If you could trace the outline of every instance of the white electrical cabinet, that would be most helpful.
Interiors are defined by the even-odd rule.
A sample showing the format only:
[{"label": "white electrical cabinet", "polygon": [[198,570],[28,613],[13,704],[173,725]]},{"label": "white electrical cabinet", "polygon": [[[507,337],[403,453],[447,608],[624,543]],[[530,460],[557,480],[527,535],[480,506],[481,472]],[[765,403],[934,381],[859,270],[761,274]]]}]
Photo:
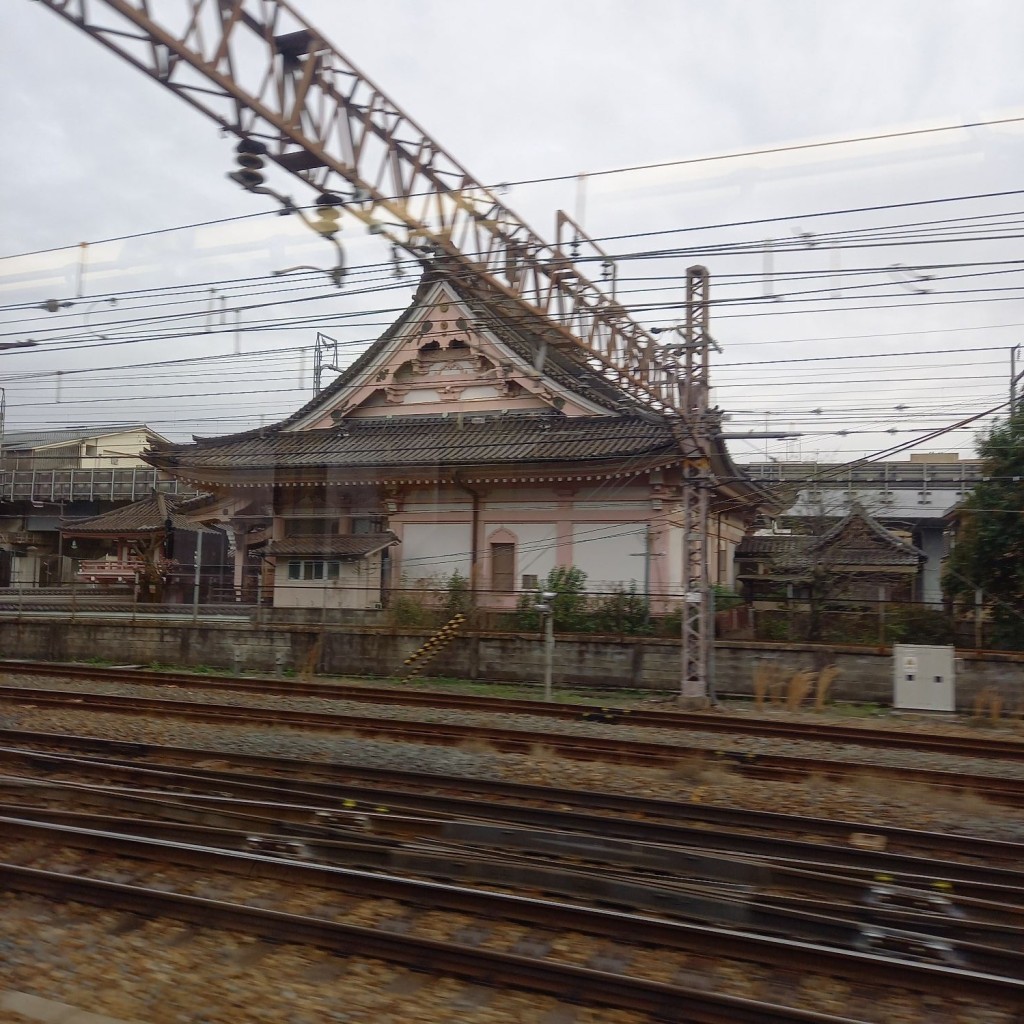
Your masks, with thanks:
[{"label": "white electrical cabinet", "polygon": [[939,646],[905,645],[893,645],[894,696],[892,705],[898,709],[955,712],[955,651],[953,647]]}]

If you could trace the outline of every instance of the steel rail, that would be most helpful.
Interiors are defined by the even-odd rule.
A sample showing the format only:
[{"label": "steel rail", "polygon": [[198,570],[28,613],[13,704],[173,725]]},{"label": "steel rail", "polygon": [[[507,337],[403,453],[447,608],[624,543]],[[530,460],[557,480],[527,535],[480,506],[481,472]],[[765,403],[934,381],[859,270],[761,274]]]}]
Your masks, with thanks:
[{"label": "steel rail", "polygon": [[[510,842],[510,827],[543,829],[546,834],[574,832],[577,838],[562,842],[570,853],[608,862],[627,862],[657,869],[685,870],[698,877],[724,877],[731,881],[771,885],[774,871],[787,868],[803,871],[859,873],[866,887],[881,876],[898,885],[949,888],[1011,905],[1020,904],[1024,887],[1019,871],[983,864],[969,864],[785,839],[771,834],[760,836],[669,823],[605,817],[566,810],[490,804],[482,807],[478,800],[407,792],[398,793],[337,782],[326,783],[270,777],[258,780],[222,772],[173,770],[163,766],[114,766],[127,779],[150,776],[183,784],[198,783],[217,786],[218,796],[195,796],[195,802],[250,812],[272,805],[277,819],[295,822],[300,830],[319,821],[315,816],[330,801],[342,815],[349,812],[371,822],[378,835],[420,835],[428,826],[424,814],[444,814],[429,834],[434,838],[461,841],[474,822],[506,831],[504,842]],[[724,870],[716,861],[725,858],[757,857],[761,864],[739,868],[731,861]],[[541,843],[541,852],[554,850],[558,843],[551,839]],[[286,794],[294,800],[309,801],[296,806],[280,802]],[[56,754],[37,757],[42,762],[59,763]],[[232,788],[240,796],[226,797],[223,789]],[[600,836],[600,845],[581,837]],[[184,799],[181,792],[170,793],[175,800]]]},{"label": "steel rail", "polygon": [[[297,809],[280,805],[256,805],[274,816],[238,812],[238,802],[224,799],[197,804],[169,801],[162,796],[142,795],[144,791],[75,786],[76,806],[98,806],[132,815],[128,817],[17,804],[0,805],[0,814],[77,825],[90,818],[148,835],[151,830],[186,829],[212,837],[233,834],[237,828],[279,837],[282,843],[300,842],[317,850],[324,844],[330,851],[344,850],[351,854],[350,866],[415,870],[441,878],[451,877],[450,851],[461,849],[431,837],[429,852],[411,852],[408,839],[367,832],[364,816],[358,810],[349,816],[358,824],[346,828],[344,814],[330,815],[331,825],[320,814],[303,807],[298,817],[288,813]],[[970,884],[921,889],[870,879],[822,873],[829,866],[820,864],[817,872],[780,864],[699,854],[675,861],[659,870],[641,857],[633,857],[632,874],[614,875],[628,866],[622,862],[602,865],[603,878],[636,881],[638,877],[675,890],[739,893],[747,900],[756,892],[762,902],[779,906],[809,907],[822,896],[857,908],[871,902],[885,920],[906,923],[902,907],[933,907],[937,902],[954,908],[958,927],[975,936],[972,941],[1001,943],[1000,934],[1024,931],[1024,906],[969,897]],[[506,868],[514,855],[519,865],[537,866],[536,856],[526,852],[513,854],[509,844],[501,850],[497,863]],[[28,793],[45,795],[48,788],[63,792],[61,783],[33,783],[22,788]],[[142,808],[174,817],[172,821],[135,818]],[[695,881],[679,880],[680,869],[691,871]],[[585,864],[574,852],[569,858],[573,864]],[[6,787],[13,794],[19,788],[6,779]],[[418,851],[423,841],[414,839]],[[545,863],[554,855],[545,852]]]},{"label": "steel rail", "polygon": [[[816,833],[849,842],[853,833],[871,836],[900,847],[900,851],[922,850],[932,856],[940,846],[944,856],[959,855],[989,863],[998,860],[1024,864],[1024,844],[949,833],[937,833],[895,826],[770,812],[580,789],[567,789],[463,776],[455,777],[349,765],[343,766],[346,777],[375,785],[374,791],[389,800],[423,798],[427,789],[453,791],[464,799],[475,793],[475,799],[521,802],[534,806],[548,805],[561,809],[569,806],[637,819],[700,823],[771,832]],[[36,743],[96,754],[81,764],[133,771],[149,769],[155,772],[198,771],[196,761],[213,757],[238,768],[285,772],[311,782],[310,774],[327,775],[336,783],[339,767],[326,762],[297,761],[289,758],[153,744],[141,744],[72,735],[0,729],[0,740],[29,744]],[[26,763],[43,759],[76,761],[76,756],[0,746],[0,760]],[[129,758],[157,757],[184,764],[140,763]],[[238,781],[238,772],[224,772],[218,776],[223,782]],[[125,755],[120,759],[108,755],[114,753]],[[385,792],[381,786],[395,787]]]},{"label": "steel rail", "polygon": [[1024,741],[1011,739],[1005,740],[922,733],[907,733],[814,722],[755,720],[726,713],[689,713],[638,708],[576,704],[565,705],[525,699],[499,698],[375,686],[258,678],[211,677],[192,673],[51,663],[0,659],[0,671],[24,674],[193,688],[197,690],[237,692],[276,696],[298,696],[404,706],[519,714],[564,720],[783,738],[940,753],[1024,762]]},{"label": "steel rail", "polygon": [[[750,888],[710,882],[676,882],[664,877],[587,870],[570,857],[567,861],[546,858],[544,864],[504,849],[481,854],[476,846],[438,845],[430,850],[353,830],[338,840],[338,828],[308,829],[298,841],[293,833],[253,832],[254,827],[277,825],[271,820],[229,814],[218,826],[17,805],[0,805],[0,816],[228,850],[271,851],[277,856],[312,860],[321,865],[368,871],[383,870],[469,884],[512,887],[517,891],[595,902],[603,908],[624,908],[631,912],[654,912],[658,917],[722,924],[793,939],[852,947],[864,941],[865,926],[891,934],[939,937],[960,946],[942,952],[951,957],[969,955],[974,968],[1024,977],[1024,907],[1016,916],[1016,922],[975,920],[946,897],[888,889],[889,901],[827,902],[806,897],[781,897]],[[141,798],[139,810],[156,802]]]},{"label": "steel rail", "polygon": [[[316,712],[286,711],[239,705],[85,693],[80,691],[35,690],[25,687],[0,686],[0,701],[27,703],[42,707],[74,708],[79,711],[96,710],[141,716],[157,713],[201,721],[214,721],[249,726],[262,725],[348,732],[437,745],[449,745],[482,739],[502,753],[529,753],[540,743],[565,757],[666,768],[678,764],[685,751],[671,745],[580,736],[571,734],[431,723]],[[974,793],[1013,806],[1024,806],[1024,779],[841,761],[737,751],[705,751],[701,748],[685,748],[686,754],[713,758],[744,774],[767,779],[804,779],[813,774],[841,777],[868,775]]]},{"label": "steel rail", "polygon": [[[208,871],[234,868],[243,875],[255,867],[265,869],[267,877],[318,885],[332,878],[357,880],[363,895],[471,913],[484,919],[509,918],[549,927],[594,933],[604,928],[603,933],[624,942],[768,964],[782,968],[822,973],[927,992],[992,999],[1024,999],[1024,981],[1020,977],[1000,975],[898,957],[892,949],[883,955],[859,950],[842,950],[816,943],[753,934],[732,928],[675,921],[462,887],[434,882],[415,881],[385,874],[350,870],[174,842],[165,842],[18,819],[3,819],[5,830],[24,836],[51,837],[59,844],[89,843],[94,849],[157,860]],[[918,941],[927,941],[928,936],[915,936]],[[996,956],[1001,952],[984,950]]]},{"label": "steel rail", "polygon": [[0,864],[0,876],[11,889],[124,910],[145,917],[166,916],[208,928],[213,927],[259,935],[274,941],[310,944],[346,955],[360,955],[398,963],[419,971],[432,970],[493,987],[509,987],[537,992],[582,1005],[608,1006],[649,1014],[656,1020],[697,1024],[867,1024],[850,1018],[795,1009],[584,968],[477,949],[473,947],[416,938],[350,925],[151,889]]},{"label": "steel rail", "polygon": [[645,1013],[659,1021],[676,1022],[686,1020],[694,1024],[868,1024],[854,1019],[793,1009],[563,964],[476,949],[470,946],[418,938],[352,925],[153,889],[9,865],[0,865],[0,877],[8,889],[130,912],[146,918],[167,917],[199,926],[253,934],[277,942],[313,945],[345,955],[381,959],[417,970],[441,973],[491,987],[507,987],[539,993],[576,1004],[605,1006]]}]

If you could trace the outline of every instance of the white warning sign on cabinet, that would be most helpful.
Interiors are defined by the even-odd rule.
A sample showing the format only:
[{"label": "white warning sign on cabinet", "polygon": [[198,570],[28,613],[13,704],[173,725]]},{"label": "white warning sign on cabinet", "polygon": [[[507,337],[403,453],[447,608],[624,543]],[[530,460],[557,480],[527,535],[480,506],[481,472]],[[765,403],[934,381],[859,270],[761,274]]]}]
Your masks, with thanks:
[{"label": "white warning sign on cabinet", "polygon": [[913,673],[917,671],[917,658],[915,657],[908,656],[904,658],[904,668],[906,672]]}]

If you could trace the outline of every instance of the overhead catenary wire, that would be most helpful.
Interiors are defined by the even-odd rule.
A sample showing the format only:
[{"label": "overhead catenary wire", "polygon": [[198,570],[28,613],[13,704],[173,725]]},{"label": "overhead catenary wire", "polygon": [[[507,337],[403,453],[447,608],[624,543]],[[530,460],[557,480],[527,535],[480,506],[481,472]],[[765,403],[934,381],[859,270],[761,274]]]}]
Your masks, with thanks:
[{"label": "overhead catenary wire", "polygon": [[[261,333],[299,330],[304,326],[321,326],[329,330],[331,325],[323,324],[321,317],[302,318],[301,317],[290,318],[285,323],[283,319],[274,319],[268,318],[264,321],[253,325],[253,330],[243,329],[242,335],[255,338]],[[956,226],[950,224],[942,225],[937,222],[933,225],[926,221],[918,221],[913,226],[881,225],[874,227],[848,229],[844,236],[837,232],[837,237],[844,237],[851,241],[854,237],[863,238],[866,232],[874,231],[878,233],[880,237],[884,235],[890,237],[895,231],[919,232],[933,227],[940,232],[946,231],[947,227],[951,229]],[[344,321],[347,325],[351,325],[358,321],[368,326],[372,323],[370,315],[363,314],[361,318],[357,315]],[[1016,215],[1012,210],[1003,215],[985,214],[980,214],[975,218],[968,218],[976,224],[978,218],[1002,216],[1004,222]],[[729,367],[736,365],[728,362],[723,362],[716,367],[716,373],[720,372],[725,373],[727,378],[730,372]],[[671,303],[669,308],[658,309],[655,304],[648,304],[648,310],[657,314],[671,312]],[[169,331],[162,335],[156,335],[151,339],[158,342],[172,340],[169,336],[173,333]],[[47,342],[45,348],[49,351],[70,351],[67,346],[59,347]],[[718,310],[715,315],[725,319],[728,315],[724,312],[727,308],[727,303],[723,303],[718,306]],[[130,329],[121,323],[115,321],[111,329],[126,333]],[[690,256],[688,251],[680,250],[669,258],[679,259]],[[823,270],[817,273],[817,279],[822,280],[828,280],[831,272]],[[734,385],[726,379],[715,386],[726,390]],[[792,236],[792,243],[795,247],[800,244],[802,236],[798,233]],[[145,331],[139,330],[138,343],[143,343],[148,339]],[[909,300],[899,304],[911,308],[917,300],[911,297]],[[77,341],[66,343],[71,346],[79,345],[91,347],[93,343],[85,343]],[[194,299],[194,304],[200,304],[205,300],[205,296],[198,294]],[[208,331],[197,332],[187,334],[183,337],[198,337],[200,333],[206,334],[213,333]],[[873,268],[875,277],[884,272],[886,267]],[[378,265],[378,272],[383,273],[388,266],[385,262]],[[997,195],[1006,197],[1014,193],[989,193],[987,198]],[[759,344],[763,342],[748,342],[740,341],[735,343],[737,347],[746,344]],[[630,297],[642,294],[634,289],[625,294]],[[891,204],[890,208],[896,208],[909,205],[919,205],[915,204]],[[245,286],[253,291],[260,291],[260,285]],[[986,325],[980,327],[987,330],[996,329],[996,325]],[[756,275],[748,274],[747,281],[752,282],[756,280]],[[765,315],[775,316],[777,312],[769,307],[769,311]],[[865,291],[870,290],[870,284],[865,284],[860,290]],[[764,218],[761,223],[771,220],[783,220],[780,218]],[[374,271],[367,271],[365,279],[373,276]],[[194,311],[191,316],[196,319],[202,315]],[[999,346],[991,346],[991,351],[999,351]],[[969,348],[979,349],[983,347],[964,346],[965,350]],[[366,338],[363,343],[368,345],[372,338]],[[793,219],[802,215],[789,215],[789,219]],[[799,343],[801,339],[792,339],[792,343]],[[408,287],[408,285],[398,284],[397,288]],[[999,267],[998,261],[987,261],[994,263],[996,267]],[[973,197],[958,197],[957,201],[967,198]],[[825,215],[831,211],[819,211]],[[948,222],[955,218],[943,218]],[[951,328],[951,330],[958,330],[967,328]],[[188,318],[186,314],[183,318],[186,322]],[[132,338],[131,343],[135,343],[136,338]],[[774,361],[764,361],[763,365]],[[737,287],[742,286],[738,279]],[[848,306],[838,307],[846,310]],[[875,358],[872,354],[866,358]],[[743,386],[740,382],[734,386]],[[727,295],[722,298],[732,298]],[[222,334],[230,333],[224,330]],[[953,268],[958,264],[951,264]],[[741,296],[738,301],[743,301]],[[836,382],[841,385],[841,380]],[[805,276],[805,280],[811,278]],[[24,355],[30,355],[27,351]],[[154,359],[148,362],[156,362]],[[716,289],[716,293],[721,290]],[[268,303],[268,307],[273,304]],[[151,335],[156,333],[151,331]],[[810,338],[807,343],[811,343]],[[766,371],[769,366],[765,366]],[[997,270],[992,273],[1000,272]],[[930,200],[926,202],[934,202]],[[674,304],[678,307],[678,303]]]}]

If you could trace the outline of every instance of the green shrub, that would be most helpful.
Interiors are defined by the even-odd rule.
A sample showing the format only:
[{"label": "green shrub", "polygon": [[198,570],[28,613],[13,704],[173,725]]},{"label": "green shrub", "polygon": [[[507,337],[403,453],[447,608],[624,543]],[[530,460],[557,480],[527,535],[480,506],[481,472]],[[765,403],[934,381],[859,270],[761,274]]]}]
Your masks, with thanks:
[{"label": "green shrub", "polygon": [[628,635],[650,635],[653,631],[648,602],[645,596],[638,592],[637,584],[634,580],[627,588],[619,587],[609,594],[605,595],[595,602],[590,617],[592,630],[599,633]]},{"label": "green shrub", "polygon": [[393,593],[388,605],[388,621],[393,627],[426,628],[434,625],[437,618],[436,611],[426,606],[420,596],[414,593],[408,593],[400,590]]},{"label": "green shrub", "polygon": [[886,618],[886,639],[892,643],[906,642],[915,644],[934,645],[947,645],[953,643],[954,632],[951,617],[941,609],[912,606],[895,608],[888,606]]},{"label": "green shrub", "polygon": [[755,639],[771,642],[786,642],[792,639],[792,628],[787,613],[769,612],[757,612],[755,620]]},{"label": "green shrub", "polygon": [[[573,566],[560,566],[552,569],[539,589],[556,594],[553,600],[554,628],[556,632],[591,632],[592,628],[589,613],[589,600],[585,592],[587,573]],[[517,605],[517,627],[523,630],[540,630],[543,618],[534,606],[538,603],[536,593],[527,592],[520,595]]]},{"label": "green shrub", "polygon": [[713,589],[715,601],[715,611],[723,611],[736,607],[745,603],[743,597],[726,587],[714,584]]},{"label": "green shrub", "polygon": [[456,569],[451,575],[444,579],[444,596],[441,610],[446,622],[458,614],[467,615],[473,608],[474,602],[469,579],[463,575]]}]

